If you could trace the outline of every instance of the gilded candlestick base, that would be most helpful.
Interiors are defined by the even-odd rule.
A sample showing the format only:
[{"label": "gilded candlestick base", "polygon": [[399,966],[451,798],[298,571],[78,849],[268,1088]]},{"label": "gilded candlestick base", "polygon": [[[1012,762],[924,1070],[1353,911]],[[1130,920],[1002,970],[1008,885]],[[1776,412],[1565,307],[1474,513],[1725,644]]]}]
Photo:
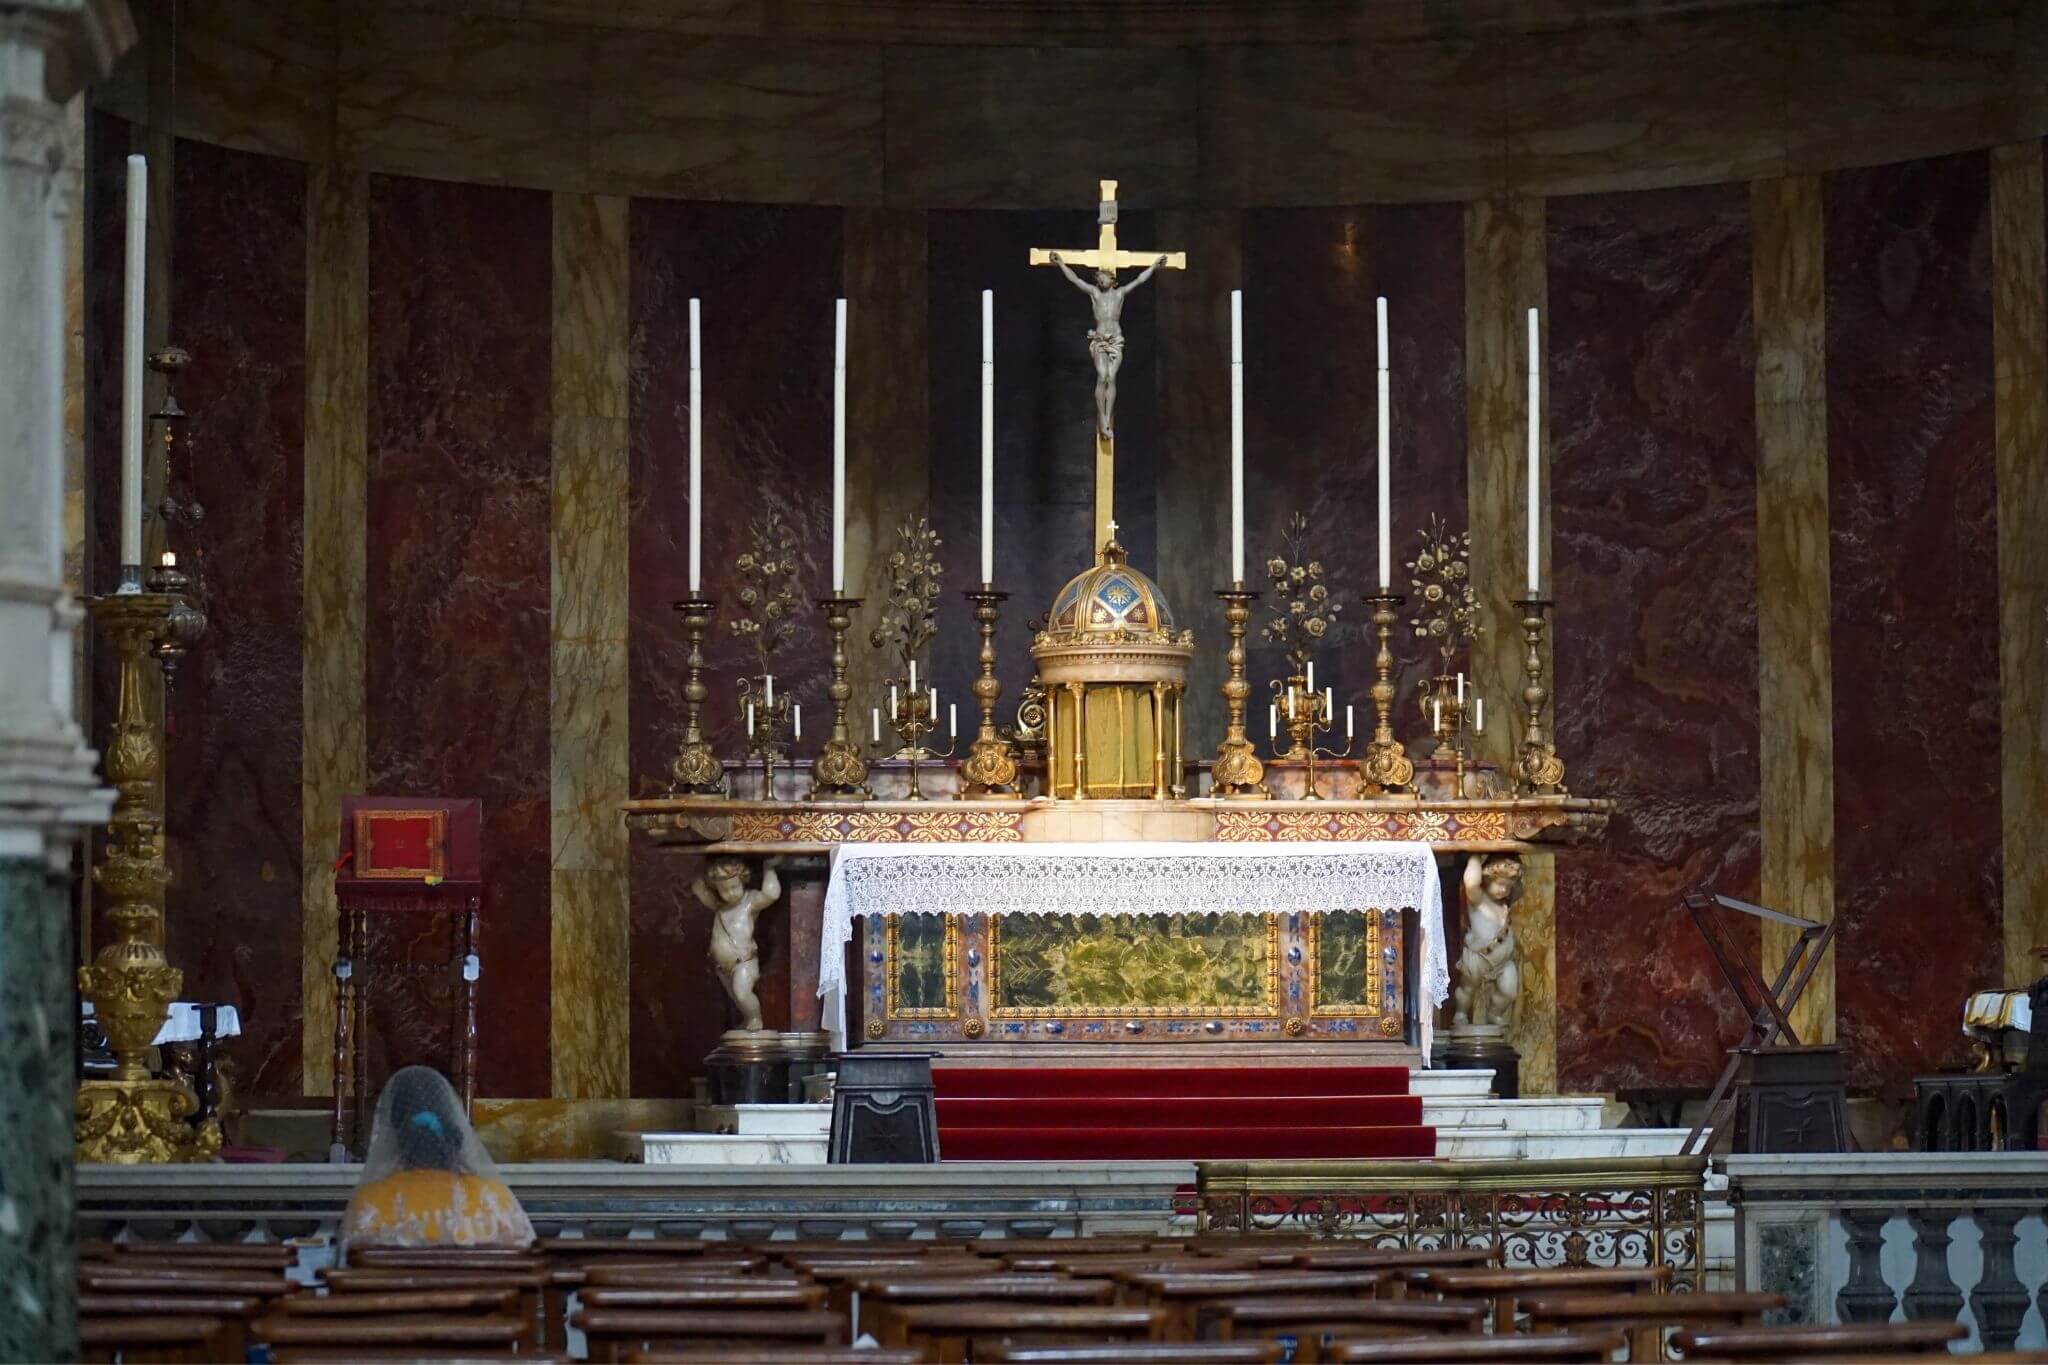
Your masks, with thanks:
[{"label": "gilded candlestick base", "polygon": [[1018,763],[1015,748],[998,732],[994,712],[1002,691],[996,671],[995,635],[1001,603],[1009,596],[985,582],[963,595],[974,605],[980,636],[979,673],[972,687],[981,713],[979,728],[961,770],[963,783],[959,798],[970,800],[998,799],[1017,795]]},{"label": "gilded candlestick base", "polygon": [[701,711],[709,692],[702,676],[704,666],[703,641],[718,603],[714,598],[694,595],[676,602],[672,606],[682,617],[689,648],[686,663],[684,735],[680,749],[671,766],[671,796],[705,798],[726,796],[728,788],[724,766],[701,734]]},{"label": "gilded candlestick base", "polygon": [[847,706],[852,690],[845,677],[849,662],[845,647],[845,637],[853,615],[865,599],[835,596],[818,600],[817,605],[826,615],[827,626],[832,638],[831,679],[827,691],[833,710],[830,733],[812,769],[813,783],[810,796],[813,800],[868,800],[873,796],[867,786],[868,766],[858,745],[851,739],[847,721]]},{"label": "gilded candlestick base", "polygon": [[1236,800],[1266,799],[1271,795],[1264,781],[1264,767],[1245,731],[1245,712],[1251,689],[1245,675],[1247,658],[1244,641],[1252,603],[1258,600],[1259,593],[1245,589],[1241,582],[1216,594],[1225,605],[1225,617],[1230,640],[1226,661],[1229,671],[1221,690],[1227,707],[1226,732],[1211,768],[1211,796]]},{"label": "gilded candlestick base", "polygon": [[167,1080],[88,1080],[79,1084],[75,1105],[77,1158],[81,1162],[126,1165],[210,1162],[222,1145],[223,1137],[217,1122],[211,1118],[196,1126],[188,1121],[197,1108],[196,1098],[183,1082]]},{"label": "gilded candlestick base", "polygon": [[1360,770],[1373,794],[1413,793],[1414,764],[1392,732],[1391,715],[1395,689],[1392,677],[1393,662],[1390,641],[1399,606],[1405,602],[1405,595],[1388,592],[1365,598],[1374,608],[1373,618],[1378,645],[1375,663],[1376,677],[1371,693],[1375,711],[1374,737],[1366,747]]},{"label": "gilded candlestick base", "polygon": [[1565,768],[1545,730],[1544,709],[1550,694],[1545,682],[1541,645],[1547,611],[1553,603],[1549,598],[1531,597],[1514,601],[1521,613],[1525,647],[1525,724],[1516,769],[1526,795],[1564,796],[1569,795],[1562,782]]}]

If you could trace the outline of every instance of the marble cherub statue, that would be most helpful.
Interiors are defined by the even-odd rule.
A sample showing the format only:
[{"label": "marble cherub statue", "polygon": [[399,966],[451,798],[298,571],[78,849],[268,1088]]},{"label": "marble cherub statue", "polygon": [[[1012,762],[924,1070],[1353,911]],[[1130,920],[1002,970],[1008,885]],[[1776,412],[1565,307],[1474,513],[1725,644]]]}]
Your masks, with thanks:
[{"label": "marble cherub statue", "polygon": [[759,1032],[764,1028],[761,1006],[755,989],[760,974],[755,928],[760,913],[780,900],[781,888],[776,869],[783,860],[772,856],[765,861],[760,888],[749,888],[747,863],[735,857],[715,857],[692,885],[693,894],[714,914],[710,956],[723,987],[740,1015],[742,1030]]},{"label": "marble cherub statue", "polygon": [[1095,394],[1098,411],[1098,429],[1104,438],[1113,432],[1113,410],[1116,393],[1116,377],[1125,349],[1120,320],[1125,297],[1168,262],[1163,254],[1126,283],[1118,284],[1114,270],[1096,269],[1094,284],[1084,279],[1071,268],[1057,251],[1048,257],[1075,287],[1089,296],[1095,325],[1088,333],[1088,349],[1097,374]]},{"label": "marble cherub statue", "polygon": [[1512,1025],[1519,1005],[1519,970],[1510,911],[1522,894],[1522,867],[1517,857],[1476,853],[1469,856],[1463,879],[1468,910],[1466,930],[1455,973],[1453,1022],[1457,1025]]}]

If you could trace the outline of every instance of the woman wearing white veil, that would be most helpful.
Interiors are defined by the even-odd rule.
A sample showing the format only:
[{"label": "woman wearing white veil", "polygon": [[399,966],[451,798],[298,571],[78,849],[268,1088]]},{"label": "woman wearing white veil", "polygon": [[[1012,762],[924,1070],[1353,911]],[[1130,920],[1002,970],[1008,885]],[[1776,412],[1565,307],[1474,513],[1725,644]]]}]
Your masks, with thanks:
[{"label": "woman wearing white veil", "polygon": [[517,1199],[497,1175],[494,1165],[465,1118],[450,1083],[432,1067],[412,1066],[394,1073],[380,1096],[363,1173],[343,1219],[343,1248],[358,1244],[407,1247],[444,1246],[528,1246],[535,1239],[532,1227]]}]

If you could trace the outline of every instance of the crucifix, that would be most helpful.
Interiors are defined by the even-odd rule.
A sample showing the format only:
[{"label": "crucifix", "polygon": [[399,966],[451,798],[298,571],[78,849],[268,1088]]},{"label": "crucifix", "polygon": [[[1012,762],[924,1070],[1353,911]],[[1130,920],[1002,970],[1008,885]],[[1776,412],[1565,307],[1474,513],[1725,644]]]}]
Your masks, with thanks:
[{"label": "crucifix", "polygon": [[[1095,542],[1098,548],[1112,539],[1114,447],[1113,413],[1116,377],[1125,349],[1120,317],[1125,296],[1144,282],[1159,268],[1186,269],[1184,252],[1156,253],[1120,250],[1116,238],[1117,217],[1116,180],[1101,180],[1098,212],[1099,240],[1096,248],[1079,250],[1032,248],[1029,254],[1030,265],[1056,265],[1071,283],[1090,297],[1094,324],[1088,334],[1088,347],[1096,372],[1096,430]],[[1123,268],[1141,268],[1141,274],[1119,286],[1115,272]],[[1093,270],[1093,283],[1074,272],[1074,265]]]}]

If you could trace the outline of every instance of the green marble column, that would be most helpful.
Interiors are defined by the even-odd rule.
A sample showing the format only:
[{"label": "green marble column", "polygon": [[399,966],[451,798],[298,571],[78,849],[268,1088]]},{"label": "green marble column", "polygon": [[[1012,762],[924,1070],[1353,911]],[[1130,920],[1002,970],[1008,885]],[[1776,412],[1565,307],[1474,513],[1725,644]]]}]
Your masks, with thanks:
[{"label": "green marble column", "polygon": [[50,1361],[76,1358],[76,1252],[72,1125],[75,1011],[70,988],[69,906],[64,884],[40,858],[0,857],[0,1297],[0,1361]]}]

